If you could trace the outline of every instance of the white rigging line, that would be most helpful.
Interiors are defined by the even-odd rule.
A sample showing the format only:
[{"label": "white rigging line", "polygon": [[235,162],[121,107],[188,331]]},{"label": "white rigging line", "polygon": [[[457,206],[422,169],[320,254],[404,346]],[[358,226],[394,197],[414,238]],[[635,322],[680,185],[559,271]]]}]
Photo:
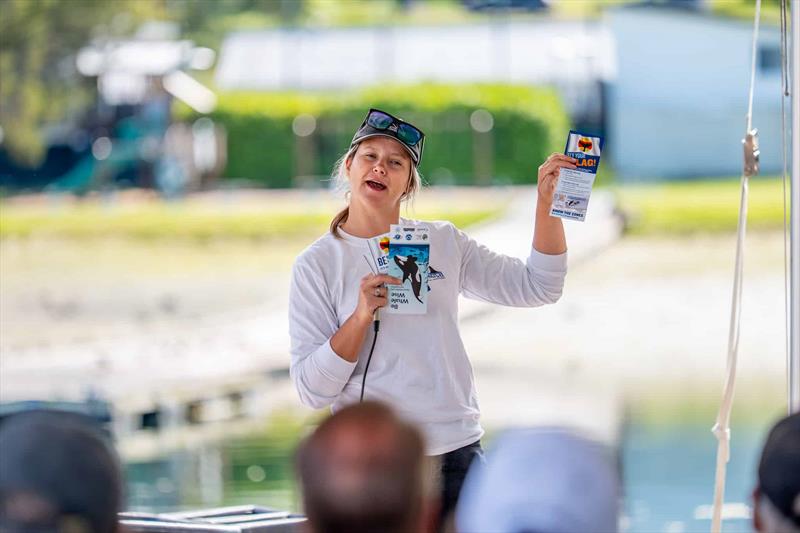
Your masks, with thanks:
[{"label": "white rigging line", "polygon": [[741,179],[741,187],[734,278],[728,344],[727,369],[722,402],[712,431],[718,441],[712,523],[711,529],[712,533],[719,533],[721,529],[721,516],[724,497],[726,472],[730,449],[730,418],[735,384],[740,323],[744,241],[746,229],[749,176],[758,173],[757,152],[757,137],[752,128],[752,110],[756,65],[756,56],[760,19],[761,0],[756,0],[752,45],[751,70],[745,138],[743,141],[745,150],[744,167]]},{"label": "white rigging line", "polygon": [[791,0],[791,28],[787,33],[791,51],[791,67],[787,70],[791,85],[792,107],[791,135],[792,167],[791,176],[790,257],[790,290],[791,308],[789,324],[790,328],[790,348],[787,367],[789,379],[789,412],[800,412],[800,141],[798,137],[800,133],[800,44],[797,39],[800,26],[800,0]]},{"label": "white rigging line", "polygon": [[756,0],[753,35],[752,44],[751,71],[748,102],[747,121],[747,129],[746,133],[750,132],[752,128],[752,111],[754,91],[756,66],[758,36],[760,24],[760,14],[761,0]]}]

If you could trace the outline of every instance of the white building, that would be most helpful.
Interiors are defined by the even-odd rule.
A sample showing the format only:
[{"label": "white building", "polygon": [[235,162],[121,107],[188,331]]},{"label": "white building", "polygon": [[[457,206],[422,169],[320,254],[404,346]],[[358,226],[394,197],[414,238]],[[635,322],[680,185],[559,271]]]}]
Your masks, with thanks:
[{"label": "white building", "polygon": [[[752,50],[752,23],[717,18],[698,12],[632,6],[607,13],[606,22],[614,37],[617,51],[617,77],[609,88],[607,106],[607,148],[617,173],[625,179],[653,179],[673,177],[740,175],[742,167],[743,151],[740,142],[745,133]],[[781,86],[779,29],[761,25],[753,109],[753,126],[758,128],[761,147],[761,174],[780,173],[782,166],[780,95]]]},{"label": "white building", "polygon": [[224,90],[313,90],[357,88],[382,83],[411,83],[427,81],[447,83],[480,82],[501,82],[538,85],[554,85],[561,91],[568,109],[574,116],[600,110],[597,80],[609,80],[613,75],[613,52],[611,36],[603,26],[594,23],[498,19],[494,22],[448,26],[414,26],[322,29],[306,28],[234,32],[226,37],[221,48],[216,74],[216,86]]}]

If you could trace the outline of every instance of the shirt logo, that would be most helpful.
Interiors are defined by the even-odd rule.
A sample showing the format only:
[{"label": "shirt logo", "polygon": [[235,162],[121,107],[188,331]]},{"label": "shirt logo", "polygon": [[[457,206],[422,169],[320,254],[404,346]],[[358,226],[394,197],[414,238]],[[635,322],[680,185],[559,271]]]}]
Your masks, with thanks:
[{"label": "shirt logo", "polygon": [[429,266],[428,269],[428,280],[431,281],[436,280],[445,279],[445,275],[442,272],[435,269],[431,266]]}]

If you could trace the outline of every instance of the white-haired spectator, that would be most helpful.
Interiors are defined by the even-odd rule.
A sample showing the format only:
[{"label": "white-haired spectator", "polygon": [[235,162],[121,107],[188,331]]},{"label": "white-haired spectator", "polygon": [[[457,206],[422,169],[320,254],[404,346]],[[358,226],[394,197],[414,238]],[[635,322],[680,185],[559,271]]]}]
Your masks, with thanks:
[{"label": "white-haired spectator", "polygon": [[600,444],[580,437],[564,429],[543,428],[535,429],[513,430],[500,437],[487,458],[486,464],[475,462],[467,476],[456,514],[456,530],[462,533],[476,532],[535,533],[617,532],[620,485],[617,471],[607,449]]}]

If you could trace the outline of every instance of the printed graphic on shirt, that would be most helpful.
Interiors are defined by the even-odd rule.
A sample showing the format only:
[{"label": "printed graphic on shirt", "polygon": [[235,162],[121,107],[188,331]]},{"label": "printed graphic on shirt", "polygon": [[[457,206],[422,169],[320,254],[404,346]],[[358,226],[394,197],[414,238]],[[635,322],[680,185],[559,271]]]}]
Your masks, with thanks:
[{"label": "printed graphic on shirt", "polygon": [[388,314],[424,314],[427,310],[427,291],[422,291],[423,287],[427,287],[430,250],[429,237],[429,229],[424,226],[414,226],[406,227],[399,225],[391,225],[388,260],[388,274],[402,280],[401,285],[389,285],[389,303],[385,309]]}]

